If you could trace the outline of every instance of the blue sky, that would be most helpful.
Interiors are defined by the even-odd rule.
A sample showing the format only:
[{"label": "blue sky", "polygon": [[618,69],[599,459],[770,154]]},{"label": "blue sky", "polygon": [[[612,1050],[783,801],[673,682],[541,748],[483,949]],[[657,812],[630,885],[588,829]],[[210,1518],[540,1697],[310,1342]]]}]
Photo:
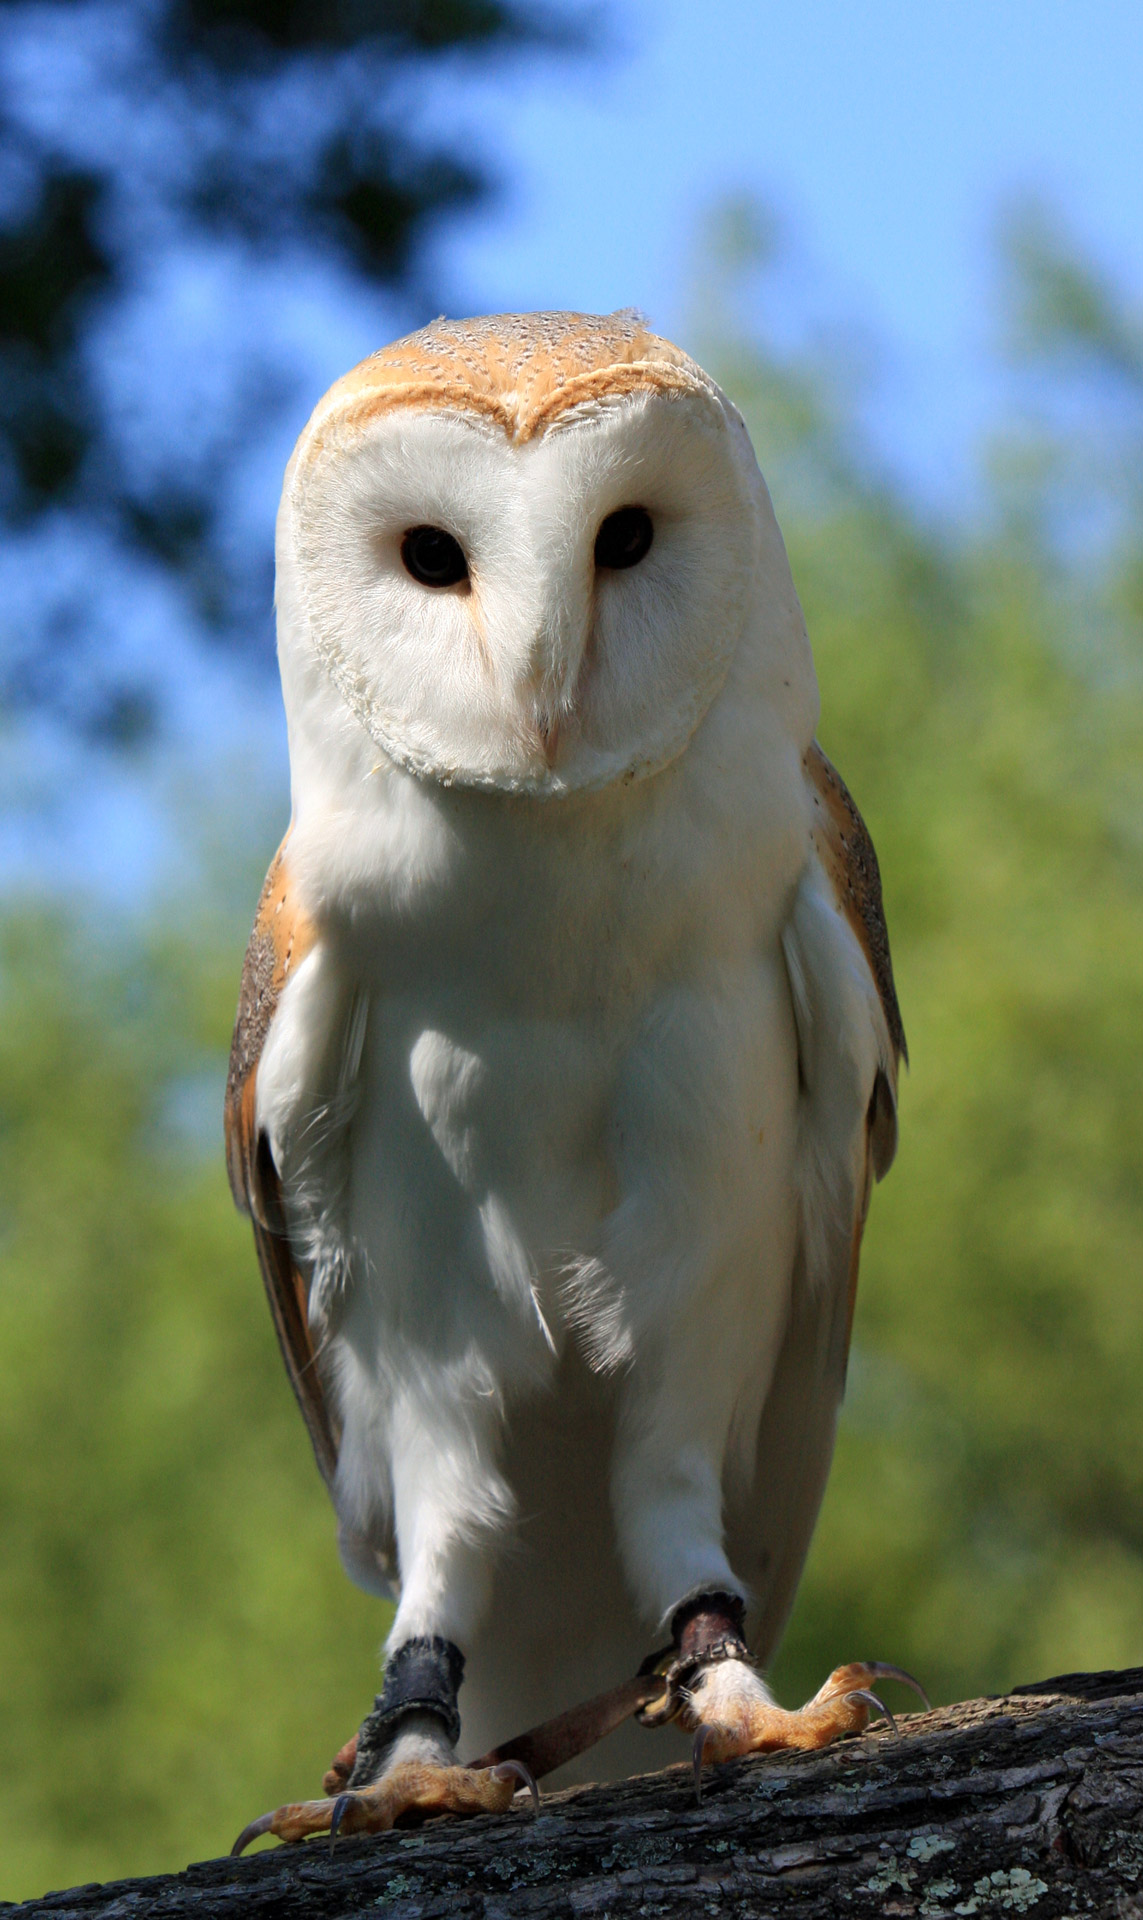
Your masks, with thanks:
[{"label": "blue sky", "polygon": [[796,252],[798,296],[807,309],[861,329],[883,349],[883,377],[870,397],[869,423],[880,446],[926,489],[953,503],[968,483],[967,453],[994,406],[990,242],[997,213],[1017,196],[1041,194],[1112,275],[1138,291],[1143,280],[1143,11],[1136,0],[962,0],[865,0],[865,4],[749,4],[747,0],[629,0],[605,60],[502,74],[467,94],[464,123],[500,160],[511,186],[496,212],[452,230],[437,255],[444,277],[474,308],[639,305],[668,333],[687,334],[689,265],[705,213],[721,196],[746,189],[776,210]]}]

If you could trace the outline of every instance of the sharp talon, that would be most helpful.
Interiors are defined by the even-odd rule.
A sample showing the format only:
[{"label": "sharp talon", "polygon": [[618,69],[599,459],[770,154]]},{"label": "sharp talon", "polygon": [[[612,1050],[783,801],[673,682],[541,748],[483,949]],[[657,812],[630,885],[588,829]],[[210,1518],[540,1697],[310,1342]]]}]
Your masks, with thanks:
[{"label": "sharp talon", "polygon": [[895,1736],[900,1737],[898,1728],[893,1715],[878,1697],[869,1690],[859,1689],[850,1692],[845,1696],[847,1701],[861,1701],[877,1709],[877,1716],[885,1719],[890,1725]]},{"label": "sharp talon", "polygon": [[872,1661],[863,1663],[875,1678],[895,1680],[911,1688],[921,1699],[926,1710],[931,1710],[931,1703],[924,1689],[914,1677],[898,1667],[885,1663]]},{"label": "sharp talon", "polygon": [[231,1857],[240,1856],[253,1840],[271,1831],[274,1817],[273,1813],[267,1813],[248,1824],[242,1831],[230,1849]]},{"label": "sharp talon", "polygon": [[705,1751],[708,1741],[713,1737],[714,1729],[707,1724],[700,1724],[694,1736],[692,1761],[696,1804],[701,1804],[702,1796],[702,1771]]},{"label": "sharp talon", "polygon": [[516,1776],[531,1795],[534,1815],[538,1815],[540,1810],[540,1793],[535,1779],[524,1763],[518,1760],[508,1760],[498,1764],[491,1770],[493,1778],[502,1781]]},{"label": "sharp talon", "polygon": [[333,1807],[329,1831],[329,1845],[332,1852],[341,1824],[346,1812],[356,1796],[351,1793],[343,1793],[337,1797]]}]

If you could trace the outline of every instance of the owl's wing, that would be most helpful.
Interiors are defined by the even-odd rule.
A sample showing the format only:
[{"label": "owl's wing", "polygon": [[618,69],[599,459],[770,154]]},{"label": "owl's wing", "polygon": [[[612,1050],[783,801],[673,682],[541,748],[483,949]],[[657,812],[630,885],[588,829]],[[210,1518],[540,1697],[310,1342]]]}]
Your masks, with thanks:
[{"label": "owl's wing", "polygon": [[815,742],[804,761],[813,818],[812,853],[783,938],[797,1028],[801,1084],[798,1161],[803,1216],[790,1318],[758,1431],[753,1470],[727,1502],[730,1558],[754,1592],[750,1635],[762,1659],[772,1654],[790,1610],[825,1488],[844,1388],[862,1238],[872,1182],[886,1174],[896,1151],[897,1066],[908,1055],[893,979],[876,854],[859,812],[840,777]]},{"label": "owl's wing", "polygon": [[256,1126],[256,1095],[258,1068],[283,989],[315,944],[316,932],[298,902],[286,856],[288,833],[267,873],[245,957],[225,1096],[225,1133],[228,1173],[236,1205],[251,1217],[258,1258],[283,1358],[324,1479],[330,1484],[337,1466],[338,1438],[322,1391],[308,1319],[307,1282],[294,1256],[287,1233],[280,1182],[267,1137]]}]

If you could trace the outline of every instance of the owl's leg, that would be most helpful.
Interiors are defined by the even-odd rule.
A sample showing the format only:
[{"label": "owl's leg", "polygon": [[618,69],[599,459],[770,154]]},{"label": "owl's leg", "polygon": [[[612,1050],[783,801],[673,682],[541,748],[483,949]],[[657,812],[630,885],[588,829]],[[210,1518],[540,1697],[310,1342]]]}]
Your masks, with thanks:
[{"label": "owl's leg", "polygon": [[895,1728],[894,1718],[872,1689],[887,1678],[913,1688],[928,1707],[928,1701],[918,1683],[901,1669],[879,1662],[852,1663],[835,1670],[815,1696],[797,1711],[780,1707],[751,1663],[743,1637],[743,1607],[738,1597],[723,1592],[694,1596],[677,1610],[671,1625],[677,1656],[668,1671],[665,1700],[644,1717],[650,1725],[677,1717],[680,1725],[694,1732],[694,1763],[696,1794],[701,1793],[701,1771],[705,1761],[718,1762],[745,1754],[821,1748],[844,1735],[863,1732],[872,1719],[884,1717]]},{"label": "owl's leg", "polygon": [[695,1734],[696,1790],[704,1760],[717,1762],[748,1753],[823,1747],[843,1735],[863,1731],[872,1717],[890,1717],[873,1689],[881,1679],[899,1680],[925,1697],[917,1682],[897,1668],[877,1662],[855,1663],[836,1669],[813,1699],[795,1712],[780,1708],[751,1661],[744,1637],[745,1589],[730,1567],[722,1540],[722,1464],[726,1434],[708,1399],[701,1407],[677,1390],[662,1391],[671,1374],[667,1367],[651,1391],[631,1400],[622,1419],[613,1480],[613,1499],[620,1544],[629,1578],[647,1610],[668,1619],[675,1651],[662,1703],[639,1714],[649,1726],[673,1719]]},{"label": "owl's leg", "polygon": [[[343,1790],[323,1799],[284,1806],[250,1824],[232,1849],[237,1853],[262,1833],[293,1841],[312,1835],[387,1831],[397,1822],[412,1823],[442,1813],[504,1812],[523,1785],[538,1799],[534,1783],[519,1762],[473,1768],[458,1765],[456,1747],[460,1734],[458,1695],[465,1665],[461,1645],[471,1637],[489,1600],[491,1558],[511,1516],[511,1499],[495,1467],[495,1433],[487,1413],[440,1405],[430,1420],[418,1421],[407,1407],[393,1423],[390,1463],[402,1595],[390,1637],[383,1689],[355,1740],[351,1770]],[[349,1746],[339,1758],[344,1769],[349,1759]]]},{"label": "owl's leg", "polygon": [[466,1814],[507,1811],[516,1792],[526,1786],[538,1805],[538,1793],[527,1769],[512,1760],[490,1768],[466,1768],[456,1763],[455,1745],[460,1729],[457,1696],[463,1672],[463,1657],[453,1643],[439,1638],[408,1639],[389,1656],[383,1690],[355,1739],[353,1764],[345,1790],[324,1799],[287,1805],[249,1824],[231,1850],[238,1854],[255,1838],[267,1833],[291,1842],[315,1835],[389,1831],[399,1819],[407,1824],[445,1813]]}]

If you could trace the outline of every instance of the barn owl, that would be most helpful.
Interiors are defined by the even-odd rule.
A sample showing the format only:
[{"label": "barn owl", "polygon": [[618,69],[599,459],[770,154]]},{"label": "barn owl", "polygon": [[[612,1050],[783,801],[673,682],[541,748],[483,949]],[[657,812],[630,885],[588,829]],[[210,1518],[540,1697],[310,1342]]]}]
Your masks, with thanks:
[{"label": "barn owl", "polygon": [[[425,1811],[505,1808],[520,1785],[521,1763],[460,1764],[632,1668],[656,1636],[671,1643],[642,1714],[697,1733],[699,1760],[823,1742],[867,1724],[877,1663],[842,1666],[800,1712],[778,1707],[760,1675],[789,1611],[831,1462],[870,1184],[894,1157],[900,1026],[874,850],[848,790],[814,741],[819,702],[809,643],[778,526],[741,417],[710,376],[633,312],[443,320],[377,353],[338,382],[316,408],[288,465],[277,528],[277,620],[292,777],[292,824],[268,874],[246,960],[227,1091],[227,1156],[237,1204],[248,1212],[285,1362],[337,1515],[341,1558],[356,1582],[397,1599],[382,1691],[328,1797],[267,1814],[242,1836],[381,1829]],[[653,1764],[646,1733],[629,1720],[596,1754],[597,1775]]]}]

